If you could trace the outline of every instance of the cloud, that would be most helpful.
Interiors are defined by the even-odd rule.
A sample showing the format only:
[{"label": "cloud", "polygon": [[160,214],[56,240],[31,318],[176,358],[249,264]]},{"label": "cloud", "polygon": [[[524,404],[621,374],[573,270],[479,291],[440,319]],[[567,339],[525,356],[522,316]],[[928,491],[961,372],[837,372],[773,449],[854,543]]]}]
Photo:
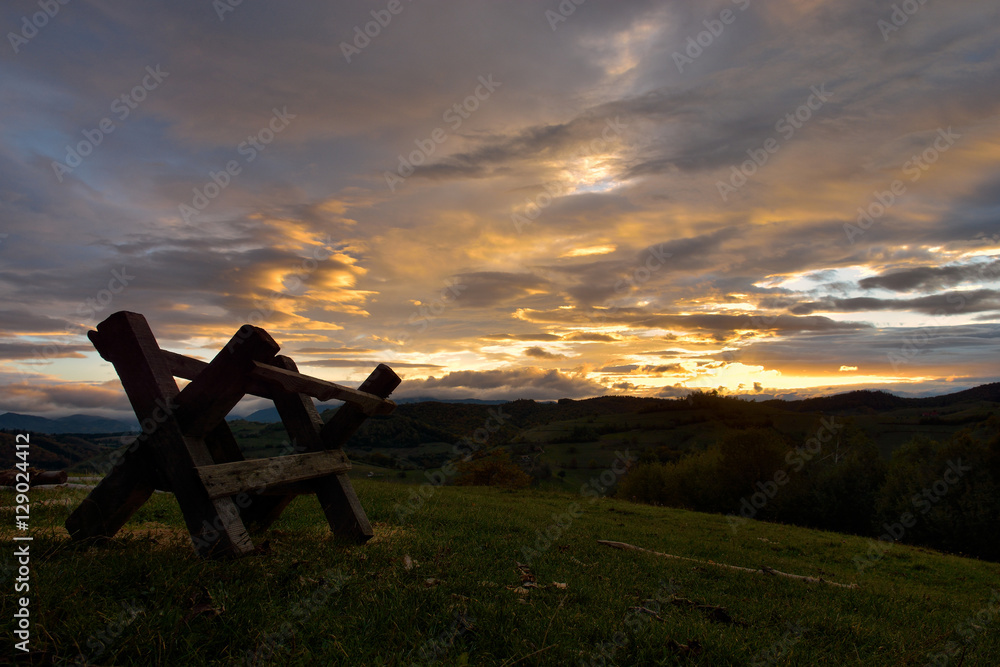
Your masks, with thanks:
[{"label": "cloud", "polygon": [[522,398],[540,399],[589,397],[603,395],[605,388],[577,373],[566,373],[556,370],[547,370],[534,367],[514,368],[483,371],[456,371],[445,374],[439,378],[432,376],[424,380],[407,381],[404,394],[459,397]]},{"label": "cloud", "polygon": [[614,342],[619,340],[619,338],[613,335],[590,332],[574,332],[561,337],[561,340],[568,341],[597,342]]},{"label": "cloud", "polygon": [[525,356],[533,358],[550,360],[559,359],[565,359],[566,355],[549,352],[538,346],[534,346],[526,349],[524,353]]},{"label": "cloud", "polygon": [[39,381],[30,383],[12,383],[5,386],[2,406],[5,411],[43,412],[58,411],[63,412],[84,410],[108,413],[112,412],[117,415],[131,414],[128,400],[117,379],[103,383],[57,383]]},{"label": "cloud", "polygon": [[349,359],[326,359],[314,360],[302,361],[302,365],[329,367],[360,368],[366,369],[375,367],[381,363],[385,364],[392,368],[433,368],[431,369],[443,368],[443,366],[438,364],[405,362],[401,361],[392,361]]},{"label": "cloud", "polygon": [[900,292],[920,289],[926,291],[939,290],[965,282],[989,281],[994,282],[1000,279],[1000,258],[991,261],[968,264],[952,264],[941,267],[929,266],[916,267],[865,278],[859,281],[859,286],[864,289],[880,288]]},{"label": "cloud", "polygon": [[[81,327],[62,318],[52,317],[25,309],[11,309],[0,311],[0,334],[35,334],[81,332]],[[15,282],[16,278],[8,277],[9,282]],[[0,280],[4,279],[0,273]]]},{"label": "cloud", "polygon": [[462,307],[484,308],[522,300],[534,293],[541,292],[549,286],[548,281],[529,273],[491,272],[471,272],[454,275],[456,289],[459,292],[455,299],[456,304]]},{"label": "cloud", "polygon": [[0,359],[15,360],[38,360],[54,358],[85,358],[84,352],[90,352],[94,349],[92,345],[83,345],[63,344],[55,345],[0,342]]},{"label": "cloud", "polygon": [[816,311],[837,312],[892,311],[910,311],[933,315],[958,315],[973,312],[1000,311],[1000,291],[983,289],[971,291],[958,291],[908,299],[882,299],[867,297],[860,297],[844,299],[835,299],[799,304],[790,309],[795,315],[807,315]]},{"label": "cloud", "polygon": [[480,337],[487,340],[514,341],[558,341],[564,338],[554,334],[544,333],[528,333],[526,334],[487,334]]},{"label": "cloud", "polygon": [[[88,352],[85,330],[117,309],[144,313],[164,348],[210,356],[247,320],[266,328],[285,349],[350,372],[387,346],[410,374],[533,369],[544,357],[520,354],[525,348],[566,355],[582,369],[635,365],[638,374],[683,360],[721,362],[721,348],[791,381],[807,371],[812,388],[834,383],[841,365],[855,365],[901,384],[948,376],[949,353],[962,377],[1000,377],[989,329],[998,318],[1000,167],[997,163],[1000,65],[993,55],[1000,31],[1000,6],[976,0],[930,3],[886,41],[875,26],[890,10],[870,3],[781,0],[741,8],[730,3],[637,0],[581,5],[554,32],[540,7],[527,3],[409,3],[362,52],[346,59],[339,46],[373,18],[362,5],[310,1],[276,21],[273,7],[243,2],[221,22],[210,3],[180,0],[152,5],[81,3],[73,21],[52,20],[20,57],[5,60],[0,147],[0,356],[21,361],[37,346],[58,343],[66,355],[51,358],[38,382],[106,377],[109,369]],[[737,20],[692,62],[679,69],[672,55],[728,4]],[[908,189],[860,238],[849,241],[843,227],[898,178]],[[116,128],[60,181],[52,168],[107,116]],[[171,74],[123,119],[110,105],[141,82],[148,64]],[[903,167],[949,127],[961,137],[913,182]],[[251,161],[238,147],[264,129],[277,107],[295,116]],[[771,138],[779,148],[725,199],[718,189]],[[934,336],[909,363],[894,370],[885,358],[922,328]],[[217,185],[229,160],[240,168],[192,219],[182,217],[178,207]],[[800,125],[778,125],[808,100],[815,85],[832,95]],[[474,95],[482,75],[501,84],[456,123],[448,113]],[[426,153],[414,172],[390,191],[384,177],[417,150]],[[108,289],[113,270],[136,276],[121,292]],[[532,224],[517,228],[511,214],[531,210]],[[563,370],[583,393],[585,376]],[[524,375],[532,391],[542,392],[539,377]],[[896,318],[916,326],[879,328]],[[479,390],[517,395],[514,386]],[[421,62],[420,75],[399,63]],[[959,316],[934,319],[938,308]],[[648,355],[666,343],[676,350]]]}]

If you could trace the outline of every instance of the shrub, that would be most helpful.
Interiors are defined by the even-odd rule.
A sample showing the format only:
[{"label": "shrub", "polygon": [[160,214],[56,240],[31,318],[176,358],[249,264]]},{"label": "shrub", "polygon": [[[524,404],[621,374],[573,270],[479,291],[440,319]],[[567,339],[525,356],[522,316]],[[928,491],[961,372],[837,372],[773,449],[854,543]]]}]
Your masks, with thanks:
[{"label": "shrub", "polygon": [[475,486],[493,486],[503,488],[525,488],[531,484],[532,478],[511,460],[510,454],[505,449],[495,449],[467,461],[460,461],[455,465],[458,472],[454,482],[456,485]]}]

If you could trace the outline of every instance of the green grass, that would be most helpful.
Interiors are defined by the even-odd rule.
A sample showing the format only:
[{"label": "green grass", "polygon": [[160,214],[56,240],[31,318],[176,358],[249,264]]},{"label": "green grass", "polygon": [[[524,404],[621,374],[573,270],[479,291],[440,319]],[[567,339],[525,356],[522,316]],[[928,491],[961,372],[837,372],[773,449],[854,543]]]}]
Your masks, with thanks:
[{"label": "green grass", "polygon": [[[344,546],[331,538],[314,497],[297,498],[272,530],[254,539],[264,553],[229,562],[201,561],[194,556],[176,503],[170,494],[156,494],[111,542],[86,549],[70,542],[61,525],[73,506],[42,501],[83,498],[84,491],[32,490],[32,647],[64,665],[81,653],[96,665],[175,665],[246,664],[246,654],[273,645],[270,664],[408,665],[433,659],[440,665],[577,665],[582,663],[632,665],[748,665],[764,652],[777,648],[776,665],[922,665],[960,637],[956,629],[990,604],[992,587],[1000,586],[1000,566],[906,546],[894,545],[878,563],[859,573],[853,559],[868,550],[867,539],[751,521],[733,533],[723,516],[638,505],[612,499],[589,500],[574,493],[439,487],[424,505],[400,523],[395,510],[417,487],[361,479],[354,482],[377,534],[366,546]],[[616,540],[671,554],[749,567],[766,565],[782,571],[859,584],[857,589],[838,588],[601,547],[596,539]],[[530,565],[540,587],[518,592],[523,551],[576,501],[583,511]],[[963,666],[1000,664],[1000,618],[981,616],[964,656]],[[12,574],[3,568],[0,613],[9,629],[13,611]],[[670,602],[674,597],[725,608],[736,623],[721,622],[710,611]],[[639,605],[659,611],[659,619],[629,609]],[[14,495],[2,492],[0,506],[11,507]],[[1,511],[3,526],[13,524],[12,511]],[[108,647],[95,658],[103,632]],[[788,624],[805,629],[797,641]],[[11,530],[0,533],[9,546]]]}]

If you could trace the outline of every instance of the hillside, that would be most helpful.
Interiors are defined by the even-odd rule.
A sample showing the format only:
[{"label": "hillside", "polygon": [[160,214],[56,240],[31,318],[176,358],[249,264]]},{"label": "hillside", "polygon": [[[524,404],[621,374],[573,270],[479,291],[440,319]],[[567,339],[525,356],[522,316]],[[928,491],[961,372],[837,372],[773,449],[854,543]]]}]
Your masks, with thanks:
[{"label": "hillside", "polygon": [[[689,452],[704,449],[733,431],[753,427],[769,429],[791,447],[805,441],[824,415],[837,415],[849,420],[875,443],[883,457],[918,435],[944,441],[963,427],[978,425],[1000,410],[1000,382],[945,396],[920,399],[900,398],[881,392],[856,392],[795,402],[771,401],[757,403],[728,397],[695,394],[686,399],[665,399],[613,396],[553,402],[522,400],[497,405],[471,402],[451,403],[432,401],[399,404],[392,415],[370,418],[346,444],[353,460],[375,474],[385,474],[392,470],[415,470],[438,467],[455,455],[454,445],[479,438],[483,447],[507,446],[517,455],[531,459],[525,465],[547,480],[561,472],[564,482],[550,482],[565,489],[585,478],[587,469],[608,465],[618,449],[629,447],[657,460],[672,461]],[[79,433],[71,436],[55,435],[32,439],[38,466],[93,470],[100,460],[87,463],[86,459],[121,441],[116,437]],[[287,435],[280,423],[262,423],[238,419],[228,422],[248,456],[273,456],[286,447]],[[329,419],[336,410],[324,410],[323,419]],[[80,440],[89,441],[98,448],[81,446]]]},{"label": "hillside", "polygon": [[88,415],[77,414],[55,419],[51,419],[43,417],[7,412],[0,415],[0,429],[52,434],[64,434],[121,433],[138,430],[138,424],[134,422],[128,423],[116,420]]},{"label": "hillside", "polygon": [[767,404],[793,411],[842,413],[861,412],[871,413],[908,408],[919,408],[927,410],[983,401],[1000,403],[1000,383],[991,383],[946,395],[921,398],[899,397],[884,391],[861,390],[834,395],[793,401],[771,400]]},{"label": "hillside", "polygon": [[[155,494],[115,540],[89,549],[70,548],[62,524],[82,491],[33,491],[32,598],[33,645],[38,662],[65,662],[81,655],[88,664],[141,665],[315,664],[384,665],[436,664],[447,665],[882,665],[956,664],[989,667],[1000,663],[1000,633],[995,632],[1000,599],[995,592],[1000,566],[901,545],[872,550],[870,540],[753,521],[731,528],[723,516],[652,507],[567,493],[442,487],[411,513],[401,512],[413,487],[360,480],[355,484],[377,534],[365,547],[339,545],[331,539],[316,501],[299,497],[270,532],[255,539],[262,552],[237,561],[206,562],[195,559],[176,503],[169,494]],[[763,567],[859,586],[849,589],[600,546],[598,539],[619,541],[686,558],[757,569]],[[0,596],[0,615],[11,618],[13,599]],[[10,586],[11,569],[0,571],[0,585]],[[11,506],[14,495],[2,491],[0,505]]]}]

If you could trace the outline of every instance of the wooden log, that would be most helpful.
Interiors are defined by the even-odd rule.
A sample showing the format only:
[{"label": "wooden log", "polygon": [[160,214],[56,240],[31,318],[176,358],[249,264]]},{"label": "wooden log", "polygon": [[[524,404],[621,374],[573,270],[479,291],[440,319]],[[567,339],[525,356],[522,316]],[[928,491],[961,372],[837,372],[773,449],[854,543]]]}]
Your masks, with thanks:
[{"label": "wooden log", "polygon": [[[342,445],[367,417],[365,411],[348,402],[342,405],[329,423],[324,427],[311,398],[305,394],[286,393],[275,397],[275,405],[293,443],[311,452],[340,449]],[[314,489],[331,529],[336,536],[361,544],[373,537],[373,530],[347,474],[339,474],[315,480]],[[383,399],[401,382],[388,366],[380,364],[358,389]],[[294,495],[290,494],[275,500],[270,512],[262,512],[254,517],[257,525],[265,527],[275,520]],[[279,354],[273,364],[291,372],[298,371],[294,361]]]},{"label": "wooden log", "polygon": [[[210,499],[194,467],[206,466],[214,463],[203,438],[187,436],[176,417],[178,389],[164,357],[145,319],[140,314],[121,311],[108,316],[90,336],[101,355],[113,363],[144,432],[136,446],[137,451],[148,450],[152,465],[167,478],[181,508],[195,547],[200,555],[217,557],[236,556],[249,553],[253,546],[231,498]],[[153,482],[150,477],[125,466],[124,462],[109,473],[88,497],[87,510],[82,504],[67,521],[67,528],[75,538],[113,535],[152,492]],[[99,525],[89,519],[94,516],[102,517]]]},{"label": "wooden log", "polygon": [[[363,508],[347,475],[338,475],[320,481],[317,495],[331,525],[339,535],[360,544],[365,542],[374,535]],[[367,415],[354,404],[344,403],[320,432],[320,444],[329,450],[341,447],[364,421]],[[398,386],[401,380],[388,366],[380,363],[358,389],[385,399]]]},{"label": "wooden log", "polygon": [[[319,452],[324,451],[318,436],[322,421],[315,408],[311,397],[305,394],[275,391],[272,398],[293,447],[300,452]],[[249,508],[243,512],[253,530],[264,530],[272,524],[295,497],[295,493],[288,493],[282,496],[256,497]],[[297,368],[293,360],[283,355],[278,355],[271,362],[275,367],[292,372],[297,372]],[[322,495],[322,490],[318,491],[318,485],[310,487],[311,492]]]},{"label": "wooden log", "polygon": [[303,454],[291,455],[221,464],[196,468],[210,497],[216,498],[234,495],[244,491],[257,492],[263,488],[281,483],[292,483],[338,473],[346,473],[352,466],[343,451],[323,451]]},{"label": "wooden log", "polygon": [[186,433],[201,438],[222,422],[231,410],[244,396],[250,373],[254,368],[255,363],[272,359],[278,352],[279,346],[264,329],[245,324],[215,357],[177,396],[178,420]]},{"label": "wooden log", "polygon": [[254,378],[269,383],[289,393],[300,393],[314,397],[321,401],[336,400],[348,401],[355,404],[367,415],[389,414],[396,408],[393,402],[359,389],[354,389],[263,363],[256,362],[252,374]]},{"label": "wooden log", "polygon": [[843,584],[819,578],[782,572],[766,566],[757,569],[731,565],[712,561],[707,561],[686,557],[673,555],[655,551],[621,542],[602,540],[596,540],[599,544],[618,549],[639,551],[666,558],[688,561],[704,565],[708,565],[725,569],[760,574],[765,574],[784,577],[811,583],[821,583],[837,587],[853,589],[859,588],[857,584]]},{"label": "wooden log", "polygon": [[[195,378],[208,366],[207,362],[167,350],[160,351],[173,376],[191,380]],[[267,399],[272,399],[274,394],[273,386],[252,378],[245,388],[245,393]]]},{"label": "wooden log", "polygon": [[[345,403],[337,411],[321,431],[321,439],[326,449],[341,448],[363,423],[368,415],[352,403]],[[401,380],[390,367],[380,363],[362,384],[358,390],[383,398],[389,396],[400,384]]]}]

